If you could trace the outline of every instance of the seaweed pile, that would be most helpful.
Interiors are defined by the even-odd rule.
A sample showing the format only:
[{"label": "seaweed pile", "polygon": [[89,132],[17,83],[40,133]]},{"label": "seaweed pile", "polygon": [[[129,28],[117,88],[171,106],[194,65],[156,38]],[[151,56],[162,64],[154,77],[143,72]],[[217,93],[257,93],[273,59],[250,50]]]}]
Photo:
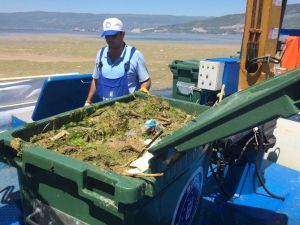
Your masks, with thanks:
[{"label": "seaweed pile", "polygon": [[[145,149],[145,140],[153,139],[158,133],[162,133],[161,138],[173,132],[187,122],[191,120],[193,116],[187,114],[183,111],[177,108],[171,106],[169,102],[164,100],[158,96],[150,96],[146,98],[137,98],[132,101],[127,103],[115,102],[113,105],[100,108],[90,115],[84,117],[81,121],[69,123],[56,130],[52,130],[38,135],[34,135],[30,140],[30,142],[47,149],[55,151],[69,157],[91,163],[101,168],[109,169],[118,172],[126,167],[129,162],[137,158]],[[150,120],[155,121],[156,125],[153,129],[147,129],[144,124]]]}]

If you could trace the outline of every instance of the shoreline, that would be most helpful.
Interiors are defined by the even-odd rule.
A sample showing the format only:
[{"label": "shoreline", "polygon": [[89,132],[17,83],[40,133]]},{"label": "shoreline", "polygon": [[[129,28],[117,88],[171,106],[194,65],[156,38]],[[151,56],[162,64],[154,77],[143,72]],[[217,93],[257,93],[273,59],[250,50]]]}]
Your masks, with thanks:
[{"label": "shoreline", "polygon": [[[138,33],[126,32],[125,38],[129,40],[139,41],[140,40],[145,41],[181,43],[200,44],[209,44],[234,45],[241,44],[242,40],[242,35],[236,34],[217,34],[195,33]],[[77,32],[69,31],[71,32],[57,31],[44,31],[46,32],[40,31],[34,31],[30,32],[22,31],[8,32],[0,30],[0,34],[7,37],[16,36],[59,36],[82,37],[86,37],[103,39],[100,37],[100,33],[96,32]]]},{"label": "shoreline", "polygon": [[[100,47],[106,45],[105,40],[97,36],[66,34],[24,34],[0,36],[0,78],[5,78],[46,74],[57,74],[75,72],[83,74],[92,72],[96,55]],[[127,39],[125,36],[125,40],[128,45],[134,46],[141,51],[144,56],[151,77],[153,82],[153,89],[160,89],[172,87],[172,74],[168,66],[175,60],[199,59],[203,59],[215,57],[227,57],[235,55],[240,49],[240,45],[217,44],[172,42],[155,40],[139,40]]]}]

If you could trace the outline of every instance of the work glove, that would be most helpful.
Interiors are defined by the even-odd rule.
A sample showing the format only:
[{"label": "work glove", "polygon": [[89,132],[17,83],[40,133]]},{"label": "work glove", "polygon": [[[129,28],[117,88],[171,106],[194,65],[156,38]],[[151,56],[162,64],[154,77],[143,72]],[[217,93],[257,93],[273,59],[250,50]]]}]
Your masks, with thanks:
[{"label": "work glove", "polygon": [[149,90],[148,92],[147,88],[143,87],[141,87],[139,91],[140,91],[148,95],[150,95]]},{"label": "work glove", "polygon": [[88,102],[85,102],[84,107],[89,106],[92,104]]}]

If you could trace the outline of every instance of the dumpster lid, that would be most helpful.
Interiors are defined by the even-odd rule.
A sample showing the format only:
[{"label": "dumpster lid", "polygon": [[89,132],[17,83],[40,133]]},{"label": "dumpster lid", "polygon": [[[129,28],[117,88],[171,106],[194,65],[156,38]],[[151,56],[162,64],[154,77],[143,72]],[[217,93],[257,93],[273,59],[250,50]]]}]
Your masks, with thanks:
[{"label": "dumpster lid", "polygon": [[240,59],[238,58],[234,58],[223,57],[219,58],[211,58],[205,59],[209,61],[214,61],[228,63],[239,63],[240,61]]},{"label": "dumpster lid", "polygon": [[78,108],[83,106],[87,96],[92,78],[92,74],[86,74],[82,75],[63,76],[53,77],[49,77],[44,83],[40,94],[34,109],[32,116],[32,120],[36,121],[47,117]]},{"label": "dumpster lid", "polygon": [[198,70],[199,68],[199,64],[201,60],[202,59],[190,59],[186,60],[173,60],[171,64],[169,64],[169,67],[174,69],[183,69],[187,70],[196,69]]},{"label": "dumpster lid", "polygon": [[167,136],[154,146],[149,149],[149,152],[156,153],[170,147],[174,147],[179,151],[186,151],[199,146],[218,140],[254,127],[277,117],[288,117],[300,111],[300,94],[299,90],[300,82],[300,68],[272,78],[234,94],[226,98],[217,105],[212,107],[201,114],[196,119],[185,126],[177,130],[171,135]]}]

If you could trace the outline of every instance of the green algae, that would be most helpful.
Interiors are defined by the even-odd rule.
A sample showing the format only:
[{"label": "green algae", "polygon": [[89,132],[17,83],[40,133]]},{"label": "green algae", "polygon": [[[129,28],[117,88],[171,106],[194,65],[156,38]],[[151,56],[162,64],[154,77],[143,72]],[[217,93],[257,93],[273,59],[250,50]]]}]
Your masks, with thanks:
[{"label": "green algae", "polygon": [[[159,130],[163,130],[163,134],[161,138],[170,134],[192,118],[192,116],[177,108],[173,107],[159,96],[150,96],[145,99],[141,98],[137,98],[128,103],[116,102],[112,105],[98,109],[90,115],[84,115],[82,119],[78,122],[73,122],[66,124],[59,129],[33,136],[30,140],[31,143],[60,153],[69,157],[91,163],[101,168],[109,169],[115,171],[123,170],[125,165],[129,162],[137,158],[140,153],[145,149],[145,139],[153,139]],[[145,122],[150,119],[154,119],[158,125],[158,129],[151,132],[145,128]]]}]

